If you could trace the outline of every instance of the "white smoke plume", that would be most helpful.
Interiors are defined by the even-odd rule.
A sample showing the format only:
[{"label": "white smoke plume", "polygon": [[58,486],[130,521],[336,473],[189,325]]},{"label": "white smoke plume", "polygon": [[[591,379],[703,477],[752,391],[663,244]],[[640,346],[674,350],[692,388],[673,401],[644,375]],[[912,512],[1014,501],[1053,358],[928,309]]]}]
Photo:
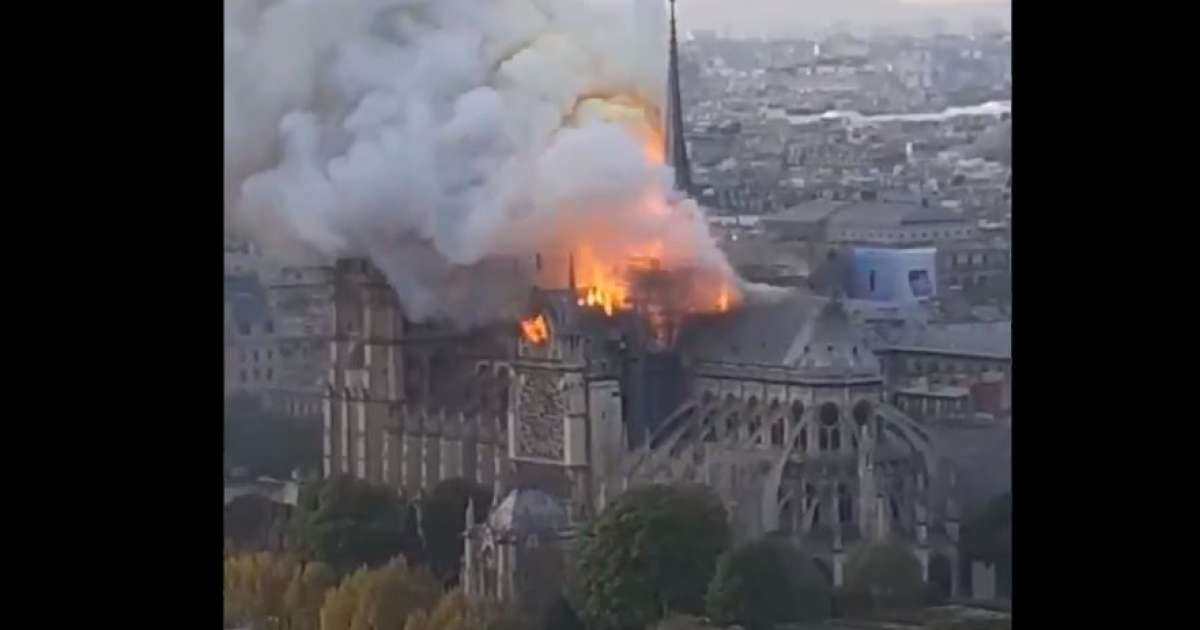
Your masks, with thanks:
[{"label": "white smoke plume", "polygon": [[621,241],[653,237],[697,260],[725,264],[698,213],[689,221],[672,221],[629,209],[648,195],[664,196],[671,180],[669,169],[646,160],[644,149],[623,127],[602,121],[567,125],[577,103],[588,96],[628,95],[662,108],[666,81],[666,20],[664,0],[225,0],[225,219],[278,255],[367,256],[388,275],[411,317],[445,316],[476,321],[503,314],[515,286],[511,264],[504,271],[479,264],[495,256],[532,256],[568,232],[587,229]]}]

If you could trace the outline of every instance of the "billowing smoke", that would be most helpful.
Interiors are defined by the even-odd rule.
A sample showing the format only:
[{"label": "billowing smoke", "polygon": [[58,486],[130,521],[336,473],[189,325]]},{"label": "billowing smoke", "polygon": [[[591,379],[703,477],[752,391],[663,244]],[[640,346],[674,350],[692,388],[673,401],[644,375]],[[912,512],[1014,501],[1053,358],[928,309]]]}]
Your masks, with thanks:
[{"label": "billowing smoke", "polygon": [[225,189],[227,223],[259,240],[272,254],[289,257],[367,256],[388,275],[411,317],[447,316],[462,322],[510,314],[521,287],[512,266],[487,264],[502,256],[531,259],[544,249],[602,235],[606,246],[653,240],[682,261],[724,266],[699,214],[647,212],[647,205],[664,205],[672,178],[668,168],[647,157],[646,142],[624,125],[577,114],[581,101],[622,97],[657,111],[664,104],[666,73],[666,21],[663,0],[225,0]]}]

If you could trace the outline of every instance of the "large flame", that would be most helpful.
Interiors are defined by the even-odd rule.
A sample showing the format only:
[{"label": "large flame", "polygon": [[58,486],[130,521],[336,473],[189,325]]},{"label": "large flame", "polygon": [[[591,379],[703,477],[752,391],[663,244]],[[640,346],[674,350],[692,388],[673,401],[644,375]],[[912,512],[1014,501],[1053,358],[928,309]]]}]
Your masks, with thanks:
[{"label": "large flame", "polygon": [[526,339],[531,343],[540,345],[546,342],[549,338],[549,329],[546,321],[543,315],[539,314],[535,317],[520,321],[521,330]]},{"label": "large flame", "polygon": [[[667,270],[678,261],[687,259],[686,252],[674,251],[659,238],[631,239],[628,234],[608,234],[605,229],[588,227],[560,245],[574,260],[577,305],[595,308],[609,316],[633,307],[631,283],[640,273]],[[660,109],[643,98],[622,94],[613,96],[591,96],[578,101],[568,123],[576,126],[600,121],[621,125],[643,148],[647,166],[660,168],[665,162],[665,137]],[[725,312],[741,298],[726,268],[719,273],[707,274],[703,282],[690,282],[685,296],[674,295],[671,309],[686,312]],[[680,213],[687,211],[668,200],[661,188],[653,188],[638,198],[636,211],[665,224],[674,220],[687,221]]]}]

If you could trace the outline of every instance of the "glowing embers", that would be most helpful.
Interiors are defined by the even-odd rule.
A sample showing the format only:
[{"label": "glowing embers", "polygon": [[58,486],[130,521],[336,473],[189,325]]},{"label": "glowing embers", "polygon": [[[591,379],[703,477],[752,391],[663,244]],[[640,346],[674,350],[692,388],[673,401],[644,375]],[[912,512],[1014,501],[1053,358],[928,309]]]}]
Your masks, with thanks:
[{"label": "glowing embers", "polygon": [[549,328],[546,320],[543,315],[539,314],[535,317],[521,320],[520,325],[522,333],[526,339],[531,343],[539,345],[546,343],[549,338]]}]

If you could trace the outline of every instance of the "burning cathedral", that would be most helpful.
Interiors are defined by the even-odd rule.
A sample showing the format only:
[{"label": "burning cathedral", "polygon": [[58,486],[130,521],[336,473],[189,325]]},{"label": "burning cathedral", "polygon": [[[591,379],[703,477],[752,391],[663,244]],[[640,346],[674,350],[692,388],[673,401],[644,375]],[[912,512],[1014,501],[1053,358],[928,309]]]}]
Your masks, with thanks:
[{"label": "burning cathedral", "polygon": [[[494,488],[494,505],[469,505],[462,582],[470,596],[508,600],[538,591],[532,581],[556,574],[556,549],[621,491],[637,484],[687,482],[707,484],[725,501],[736,537],[744,540],[776,532],[785,534],[825,568],[832,583],[841,584],[848,551],[865,542],[888,539],[911,545],[929,577],[945,569],[951,591],[956,583],[958,527],[954,471],[943,463],[930,430],[890,405],[883,369],[839,300],[800,291],[763,295],[701,270],[667,267],[652,255],[627,261],[619,282],[598,281],[585,252],[569,252],[564,258],[537,255],[536,267],[553,271],[562,281],[533,288],[522,321],[462,332],[407,320],[383,276],[364,260],[342,260],[333,271],[331,363],[324,401],[324,475],[346,474],[388,485],[409,497],[430,491],[441,479],[464,477]],[[679,87],[673,8],[663,157],[674,169],[678,191],[690,186]]]}]

